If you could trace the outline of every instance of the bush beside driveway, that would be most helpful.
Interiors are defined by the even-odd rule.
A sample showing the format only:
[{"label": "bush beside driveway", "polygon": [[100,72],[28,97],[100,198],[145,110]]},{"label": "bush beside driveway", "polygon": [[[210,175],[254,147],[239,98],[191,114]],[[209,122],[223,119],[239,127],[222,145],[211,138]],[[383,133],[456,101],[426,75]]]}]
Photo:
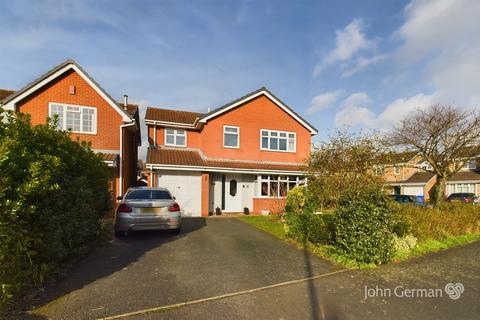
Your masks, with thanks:
[{"label": "bush beside driveway", "polygon": [[19,298],[30,289],[36,289],[59,275],[67,265],[78,259],[101,235],[101,219],[110,208],[111,198],[108,186],[109,173],[101,158],[92,151],[87,144],[72,141],[68,132],[57,130],[54,122],[43,125],[32,126],[28,115],[8,113],[0,108],[0,305],[0,313],[3,304],[15,298]]}]

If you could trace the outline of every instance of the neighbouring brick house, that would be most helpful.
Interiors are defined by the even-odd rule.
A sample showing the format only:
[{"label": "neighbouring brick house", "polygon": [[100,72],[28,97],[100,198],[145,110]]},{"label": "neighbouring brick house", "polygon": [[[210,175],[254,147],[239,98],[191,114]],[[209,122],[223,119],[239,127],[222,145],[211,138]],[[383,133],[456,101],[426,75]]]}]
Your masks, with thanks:
[{"label": "neighbouring brick house", "polygon": [[60,129],[71,129],[71,139],[90,142],[92,149],[103,157],[104,161],[111,169],[112,176],[111,183],[112,192],[115,198],[123,194],[128,187],[135,185],[137,178],[138,147],[141,142],[139,122],[139,113],[137,105],[128,104],[126,95],[123,102],[117,102],[73,60],[67,60],[41,76],[18,91],[0,90],[0,99],[5,109],[30,114],[33,125],[46,123],[48,117],[58,116],[58,125]]},{"label": "neighbouring brick house", "polygon": [[[425,201],[429,201],[434,193],[434,186],[436,182],[436,176],[432,169],[431,165],[421,157],[418,153],[412,152],[404,152],[396,155],[392,160],[390,164],[375,167],[375,175],[382,176],[395,194],[414,195],[424,199]],[[451,193],[462,192],[470,192],[480,196],[480,174],[478,169],[476,160],[470,160],[465,162],[462,168],[447,180],[445,195],[448,197]]]},{"label": "neighbouring brick house", "polygon": [[176,198],[187,216],[204,216],[219,209],[225,212],[242,212],[246,209],[256,214],[268,211],[273,212],[282,210],[288,190],[304,182],[303,163],[309,158],[311,147],[311,136],[317,134],[317,130],[265,88],[262,88],[205,114],[185,111],[151,108],[147,109],[145,120],[148,130],[149,148],[147,154],[146,166],[149,171],[149,185],[167,187]]}]

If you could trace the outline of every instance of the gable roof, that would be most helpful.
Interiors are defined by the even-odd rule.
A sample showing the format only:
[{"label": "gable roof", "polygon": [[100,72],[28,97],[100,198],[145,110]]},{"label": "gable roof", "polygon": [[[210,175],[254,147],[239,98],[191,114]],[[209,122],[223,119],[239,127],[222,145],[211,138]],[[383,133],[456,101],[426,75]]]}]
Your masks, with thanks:
[{"label": "gable roof", "polygon": [[219,116],[219,115],[239,106],[260,96],[263,95],[270,99],[274,103],[297,121],[303,126],[310,131],[311,135],[315,135],[319,132],[314,126],[309,123],[298,114],[269,91],[266,87],[262,87],[242,97],[228,103],[204,115],[199,121],[205,123],[210,119]]},{"label": "gable roof", "polygon": [[148,107],[146,113],[145,120],[150,120],[162,122],[166,122],[183,124],[194,125],[196,120],[203,117],[204,115],[203,113],[175,110],[168,109],[154,108]]},{"label": "gable roof", "polygon": [[15,110],[15,104],[19,101],[23,99],[66,72],[73,69],[76,72],[103,98],[122,116],[123,121],[128,122],[132,122],[133,118],[124,110],[117,103],[95,80],[91,77],[72,59],[68,59],[39,77],[19,90],[5,98],[3,102],[6,109]]},{"label": "gable roof", "polygon": [[0,89],[0,102],[4,99],[6,98],[15,92],[14,90],[2,89]]}]

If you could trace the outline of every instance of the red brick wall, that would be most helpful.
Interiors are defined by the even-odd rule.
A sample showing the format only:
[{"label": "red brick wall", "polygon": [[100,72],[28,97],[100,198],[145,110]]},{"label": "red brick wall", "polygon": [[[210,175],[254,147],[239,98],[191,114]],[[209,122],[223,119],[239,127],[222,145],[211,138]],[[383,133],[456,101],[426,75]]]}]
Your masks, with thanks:
[{"label": "red brick wall", "polygon": [[201,181],[202,186],[201,193],[201,215],[204,216],[208,216],[209,212],[209,187],[210,181],[208,172],[202,172]]},{"label": "red brick wall", "polygon": [[[187,147],[198,148],[202,150],[207,157],[216,158],[223,158],[241,160],[261,160],[281,162],[293,162],[298,163],[302,162],[309,157],[310,153],[311,136],[309,131],[265,96],[261,96],[237,108],[207,122],[201,132],[191,130],[187,130]],[[292,132],[296,132],[296,153],[288,152],[268,151],[260,150],[260,129],[266,129]],[[223,125],[240,126],[240,149],[223,148]],[[158,145],[164,145],[164,131],[165,129],[157,126],[156,141]],[[149,137],[149,141],[153,142],[154,129],[151,126],[148,131]]]},{"label": "red brick wall", "polygon": [[285,206],[286,200],[285,198],[254,198],[253,201],[253,214],[261,214],[262,209],[263,210],[267,210],[272,214],[279,214],[283,212]]},{"label": "red brick wall", "polygon": [[[54,102],[86,106],[97,107],[97,134],[82,134],[72,133],[72,139],[78,139],[91,142],[93,149],[116,150],[120,150],[120,132],[119,127],[122,123],[122,116],[115,110],[78,74],[74,71],[70,70],[35,93],[31,95],[17,104],[17,111],[30,114],[33,125],[45,123],[48,116],[50,102]],[[75,94],[71,95],[68,88],[73,85],[76,89]]]}]

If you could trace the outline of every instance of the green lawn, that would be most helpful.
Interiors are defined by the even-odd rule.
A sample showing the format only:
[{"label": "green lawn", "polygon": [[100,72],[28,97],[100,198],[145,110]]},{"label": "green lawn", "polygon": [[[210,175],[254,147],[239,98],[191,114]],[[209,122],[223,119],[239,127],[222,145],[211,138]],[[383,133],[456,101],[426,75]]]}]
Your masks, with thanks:
[{"label": "green lawn", "polygon": [[[303,244],[287,237],[282,223],[277,216],[244,216],[239,219],[259,229],[269,233],[284,241],[295,245],[299,248],[305,249],[315,254],[348,268],[358,268],[362,269],[375,267],[374,264],[359,263],[348,259],[341,255],[335,252],[333,246],[323,245],[315,245],[311,243]],[[480,233],[472,233],[458,236],[447,237],[441,240],[428,239],[419,242],[414,249],[407,253],[399,254],[392,260],[396,262],[404,260],[429,253],[438,251],[480,240]]]},{"label": "green lawn", "polygon": [[348,259],[343,256],[336,253],[333,246],[325,245],[316,245],[310,242],[305,243],[301,243],[293,239],[287,237],[282,223],[277,216],[244,216],[237,218],[243,221],[254,226],[259,229],[269,233],[286,242],[293,244],[298,248],[307,250],[314,254],[322,257],[332,262],[348,268],[370,268],[376,266],[373,264],[359,263],[355,261]]}]

